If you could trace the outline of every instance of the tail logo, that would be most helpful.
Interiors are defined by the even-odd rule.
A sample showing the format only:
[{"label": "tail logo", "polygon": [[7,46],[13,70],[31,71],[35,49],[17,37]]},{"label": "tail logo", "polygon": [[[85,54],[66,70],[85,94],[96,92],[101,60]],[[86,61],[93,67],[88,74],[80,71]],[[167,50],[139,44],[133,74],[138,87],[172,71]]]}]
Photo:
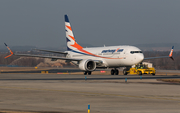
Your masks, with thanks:
[{"label": "tail logo", "polygon": [[[99,56],[89,52],[83,49],[83,47],[78,44],[75,40],[72,30],[72,27],[71,26],[67,15],[65,15],[65,28],[66,32],[67,44],[67,49],[69,50],[80,54],[89,55],[102,58],[111,59],[123,59],[121,58],[112,58]],[[117,52],[121,49],[119,48],[115,50]]]},{"label": "tail logo", "polygon": [[65,15],[65,27],[66,31],[67,45],[68,50],[73,50],[78,49],[79,50],[83,48],[83,47],[78,44],[75,40],[72,30],[69,20],[67,15]]}]

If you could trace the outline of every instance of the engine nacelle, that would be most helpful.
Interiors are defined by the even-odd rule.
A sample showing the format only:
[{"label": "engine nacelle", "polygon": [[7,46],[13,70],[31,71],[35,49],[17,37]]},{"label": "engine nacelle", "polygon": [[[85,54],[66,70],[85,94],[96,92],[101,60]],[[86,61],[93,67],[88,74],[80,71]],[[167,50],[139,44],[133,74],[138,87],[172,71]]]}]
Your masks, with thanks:
[{"label": "engine nacelle", "polygon": [[87,59],[85,60],[80,61],[79,66],[80,69],[84,71],[92,71],[96,69],[96,64],[93,60]]}]

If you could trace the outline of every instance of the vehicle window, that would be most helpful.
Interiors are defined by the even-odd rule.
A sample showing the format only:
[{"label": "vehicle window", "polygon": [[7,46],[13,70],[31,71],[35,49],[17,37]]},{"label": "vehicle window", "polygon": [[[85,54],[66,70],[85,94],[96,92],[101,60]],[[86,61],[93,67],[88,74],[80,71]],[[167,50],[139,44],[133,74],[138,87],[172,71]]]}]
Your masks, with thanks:
[{"label": "vehicle window", "polygon": [[131,54],[138,53],[142,53],[142,51],[130,51]]}]

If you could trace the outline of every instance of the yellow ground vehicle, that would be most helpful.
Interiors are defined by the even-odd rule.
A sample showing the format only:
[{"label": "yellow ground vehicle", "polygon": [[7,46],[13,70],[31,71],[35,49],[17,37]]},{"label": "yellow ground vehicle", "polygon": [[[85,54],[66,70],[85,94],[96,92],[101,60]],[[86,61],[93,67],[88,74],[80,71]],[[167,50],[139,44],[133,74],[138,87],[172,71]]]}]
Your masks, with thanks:
[{"label": "yellow ground vehicle", "polygon": [[134,66],[136,67],[133,67],[127,70],[123,70],[124,75],[131,74],[140,74],[138,75],[146,74],[150,74],[155,75],[156,71],[155,68],[151,67],[147,67],[149,66],[145,64],[138,64],[136,65]]}]

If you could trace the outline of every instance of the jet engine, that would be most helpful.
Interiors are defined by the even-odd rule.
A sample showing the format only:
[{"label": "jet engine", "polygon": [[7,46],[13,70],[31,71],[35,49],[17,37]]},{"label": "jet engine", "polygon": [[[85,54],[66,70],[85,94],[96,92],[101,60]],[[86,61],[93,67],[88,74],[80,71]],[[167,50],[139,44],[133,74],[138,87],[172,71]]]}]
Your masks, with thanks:
[{"label": "jet engine", "polygon": [[80,61],[79,66],[80,69],[84,71],[92,71],[96,69],[96,64],[93,60],[87,59],[85,60]]}]

